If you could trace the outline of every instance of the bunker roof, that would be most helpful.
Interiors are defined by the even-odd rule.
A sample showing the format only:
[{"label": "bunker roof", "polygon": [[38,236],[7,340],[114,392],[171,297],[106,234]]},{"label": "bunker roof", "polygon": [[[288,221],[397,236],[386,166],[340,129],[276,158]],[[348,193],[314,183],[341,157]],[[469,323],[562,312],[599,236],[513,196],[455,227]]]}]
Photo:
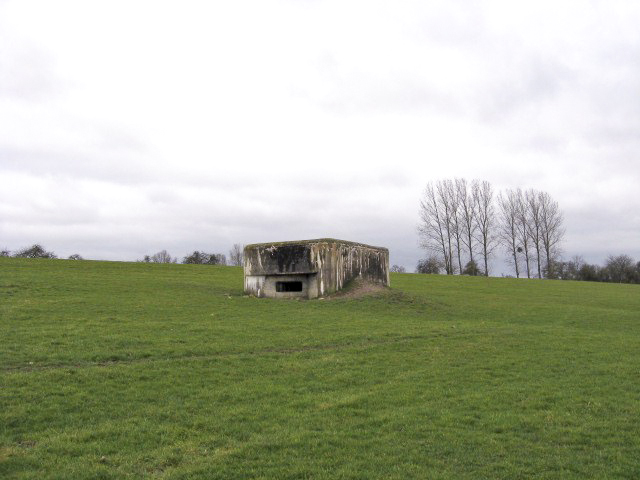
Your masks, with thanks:
[{"label": "bunker roof", "polygon": [[251,249],[254,248],[278,246],[299,245],[306,245],[322,243],[336,243],[369,248],[388,251],[388,249],[384,247],[379,247],[356,242],[342,240],[331,238],[319,238],[321,239],[316,239],[293,241],[272,242],[258,243],[246,245],[245,248]]}]

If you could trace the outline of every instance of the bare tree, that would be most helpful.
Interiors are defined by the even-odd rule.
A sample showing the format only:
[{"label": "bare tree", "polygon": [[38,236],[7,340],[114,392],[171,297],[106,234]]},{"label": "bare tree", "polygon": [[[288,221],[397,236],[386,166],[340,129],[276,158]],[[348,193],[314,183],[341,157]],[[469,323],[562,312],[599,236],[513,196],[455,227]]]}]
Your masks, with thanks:
[{"label": "bare tree", "polygon": [[577,280],[586,281],[603,281],[602,276],[603,270],[600,266],[596,265],[589,264],[585,262],[579,269],[578,274]]},{"label": "bare tree", "polygon": [[471,265],[475,265],[473,256],[474,250],[474,238],[476,230],[476,224],[475,220],[476,210],[475,198],[470,191],[468,183],[465,179],[455,179],[456,194],[459,205],[459,209],[460,222],[462,229],[462,241],[468,252],[469,256],[469,261]]},{"label": "bare tree", "polygon": [[627,255],[620,255],[616,256],[610,255],[606,260],[605,266],[609,275],[610,281],[618,283],[628,283],[633,276],[634,264],[632,258]]},{"label": "bare tree", "polygon": [[519,250],[518,240],[519,208],[517,191],[511,190],[507,190],[504,197],[501,192],[498,197],[499,215],[499,237],[500,241],[510,257],[510,261],[514,266],[517,279],[520,275],[519,268],[519,260],[518,256]]},{"label": "bare tree", "polygon": [[450,223],[447,217],[449,211],[442,202],[442,197],[430,182],[426,187],[421,200],[419,210],[420,222],[418,226],[418,231],[421,247],[438,255],[442,258],[445,270],[448,274],[452,273]]},{"label": "bare tree", "polygon": [[559,209],[558,203],[552,199],[550,195],[545,192],[540,192],[538,196],[538,203],[540,207],[541,241],[545,256],[546,264],[547,277],[551,278],[555,278],[554,269],[554,264],[559,254],[560,245],[564,237],[563,216]]},{"label": "bare tree", "polygon": [[406,271],[405,267],[394,264],[391,268],[390,271],[390,272],[395,273],[406,273]]},{"label": "bare tree", "polygon": [[531,245],[529,227],[529,212],[525,196],[520,188],[515,191],[517,215],[517,221],[516,225],[517,233],[518,247],[517,251],[524,254],[525,266],[527,278],[531,278],[531,256],[530,249]]},{"label": "bare tree", "polygon": [[150,257],[149,261],[153,263],[176,263],[177,259],[172,257],[166,250],[161,250],[163,251],[158,252]]},{"label": "bare tree", "polygon": [[460,202],[454,181],[450,180],[443,180],[443,188],[447,196],[447,202],[449,206],[449,214],[451,226],[451,230],[453,237],[457,256],[458,268],[458,272],[462,273],[463,269],[462,262],[462,256],[461,252],[463,245],[462,236],[463,238],[463,223],[460,217]]},{"label": "bare tree", "polygon": [[232,248],[229,252],[229,259],[230,265],[235,266],[243,266],[243,249],[242,245],[238,244],[234,244]]},{"label": "bare tree", "polygon": [[453,241],[454,243],[453,232],[454,228],[453,223],[453,208],[451,204],[451,198],[450,191],[448,187],[447,181],[439,181],[436,188],[438,200],[442,214],[446,234],[447,244],[447,259],[446,266],[447,274],[455,274],[455,269],[453,261]]},{"label": "bare tree", "polygon": [[527,213],[527,228],[528,234],[536,253],[536,257],[538,278],[542,278],[542,267],[541,269],[543,248],[542,241],[542,226],[540,198],[540,193],[532,189],[531,189],[526,192],[525,197]]},{"label": "bare tree", "polygon": [[495,210],[493,200],[493,189],[490,183],[486,181],[473,183],[473,193],[477,207],[476,221],[477,229],[477,239],[482,249],[482,253],[484,261],[484,272],[485,276],[489,276],[488,261],[496,245],[496,238],[494,233],[495,217]]},{"label": "bare tree", "polygon": [[562,279],[569,280],[580,280],[580,272],[583,268],[585,266],[585,262],[583,257],[579,255],[574,255],[569,261],[563,262],[563,274]]}]

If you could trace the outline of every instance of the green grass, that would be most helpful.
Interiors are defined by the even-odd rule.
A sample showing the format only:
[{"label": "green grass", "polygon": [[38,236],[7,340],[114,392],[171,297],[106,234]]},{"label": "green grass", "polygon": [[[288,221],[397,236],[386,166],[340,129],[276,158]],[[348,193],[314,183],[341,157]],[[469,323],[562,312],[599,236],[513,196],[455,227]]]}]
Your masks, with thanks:
[{"label": "green grass", "polygon": [[392,274],[392,290],[369,297],[306,301],[259,299],[242,296],[242,269],[230,267],[0,258],[0,478],[298,478],[453,478],[640,478],[640,287],[632,285]]}]

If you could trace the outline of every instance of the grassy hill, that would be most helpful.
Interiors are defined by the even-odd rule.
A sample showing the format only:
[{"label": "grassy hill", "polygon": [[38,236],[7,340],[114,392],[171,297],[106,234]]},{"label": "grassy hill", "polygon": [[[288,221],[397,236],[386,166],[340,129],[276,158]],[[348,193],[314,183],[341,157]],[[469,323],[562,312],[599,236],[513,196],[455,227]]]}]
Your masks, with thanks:
[{"label": "grassy hill", "polygon": [[230,267],[0,258],[0,478],[400,478],[640,478],[640,286],[632,285],[392,274],[392,289],[371,296],[308,301],[257,299],[242,296],[242,269]]}]

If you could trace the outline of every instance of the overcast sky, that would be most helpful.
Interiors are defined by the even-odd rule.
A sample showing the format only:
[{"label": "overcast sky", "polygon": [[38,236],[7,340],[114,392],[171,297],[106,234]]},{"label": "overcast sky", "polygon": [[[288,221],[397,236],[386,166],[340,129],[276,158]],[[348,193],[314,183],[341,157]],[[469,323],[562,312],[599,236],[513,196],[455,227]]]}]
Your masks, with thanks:
[{"label": "overcast sky", "polygon": [[180,258],[192,250],[227,253],[232,244],[333,237],[389,247],[392,261],[412,269],[423,254],[417,243],[418,201],[427,182],[456,177],[489,180],[497,190],[520,187],[547,191],[560,205],[566,224],[565,257],[581,254],[589,261],[601,263],[608,254],[626,253],[640,261],[640,2],[622,1],[413,1],[211,1],[0,1],[0,247],[14,250],[39,242],[62,257],[75,253],[91,259],[132,260],[165,249]]}]

